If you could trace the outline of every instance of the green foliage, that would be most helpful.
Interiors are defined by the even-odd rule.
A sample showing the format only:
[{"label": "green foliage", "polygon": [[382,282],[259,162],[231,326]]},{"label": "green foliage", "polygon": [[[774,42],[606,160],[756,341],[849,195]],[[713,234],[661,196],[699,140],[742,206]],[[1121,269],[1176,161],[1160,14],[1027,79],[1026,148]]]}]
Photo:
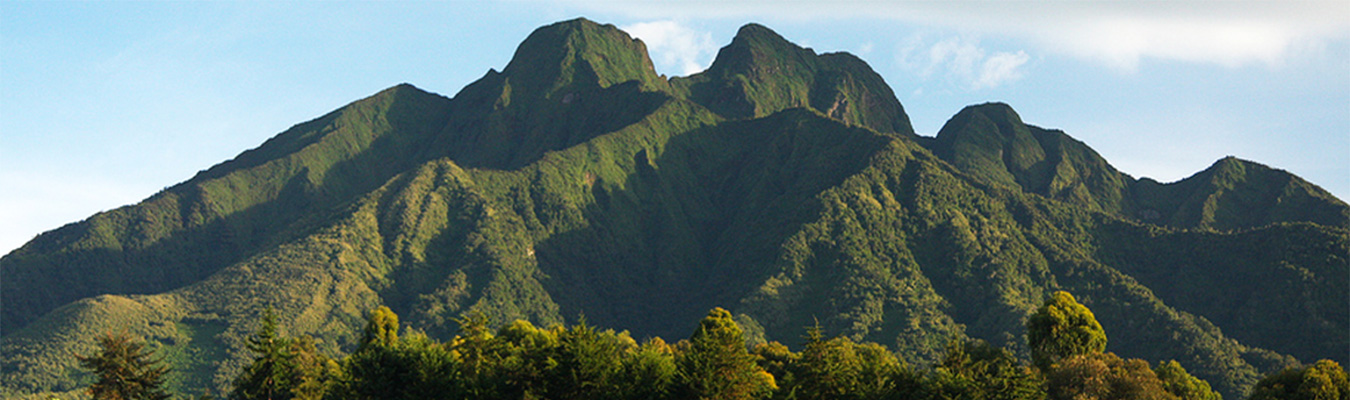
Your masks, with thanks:
[{"label": "green foliage", "polygon": [[1182,400],[1221,400],[1222,396],[1212,390],[1208,382],[1199,379],[1190,374],[1175,360],[1160,363],[1153,370],[1162,383],[1165,390]]},{"label": "green foliage", "polygon": [[372,313],[366,326],[361,344],[361,346],[381,346],[390,347],[396,345],[399,339],[398,334],[399,326],[398,316],[391,310],[387,307],[381,306]]},{"label": "green foliage", "polygon": [[1075,356],[1096,354],[1105,351],[1107,338],[1102,327],[1089,308],[1079,304],[1069,292],[1057,291],[1027,320],[1027,338],[1035,364],[1043,370],[1052,370],[1054,364]]},{"label": "green foliage", "polygon": [[342,360],[340,372],[334,374],[334,380],[326,394],[326,398],[345,399],[421,399],[439,397],[451,397],[461,393],[453,378],[460,364],[457,356],[443,345],[421,334],[413,334],[401,340],[396,333],[399,328],[397,324],[398,317],[386,307],[381,307],[372,312],[367,327],[367,339],[357,351]]},{"label": "green foliage", "polygon": [[1048,389],[1048,398],[1054,400],[1066,400],[1097,399],[1105,400],[1126,399],[1147,399],[1170,400],[1179,398],[1165,389],[1164,384],[1150,368],[1147,362],[1139,359],[1122,359],[1112,353],[1090,353],[1075,355],[1064,359],[1046,374]]},{"label": "green foliage", "polygon": [[748,353],[742,331],[728,311],[715,307],[700,322],[698,327],[685,345],[677,352],[676,363],[678,367],[677,384],[677,397],[691,399],[752,399],[767,398],[776,387],[775,378],[756,364],[753,356]]},{"label": "green foliage", "polygon": [[973,340],[968,342],[953,341],[948,344],[947,352],[940,364],[936,365],[926,382],[926,395],[931,398],[998,399],[1045,399],[1042,379],[1038,372],[1022,364],[1007,350],[994,347],[981,340]]},{"label": "green foliage", "polygon": [[295,354],[291,352],[291,341],[278,335],[276,317],[273,309],[269,307],[264,312],[259,329],[254,335],[248,338],[247,348],[258,355],[252,364],[244,369],[243,373],[234,381],[234,388],[230,395],[230,399],[244,400],[265,399],[287,400],[291,398],[291,389],[297,385],[295,372],[298,368]]},{"label": "green foliage", "polygon": [[293,338],[283,337],[278,332],[276,315],[269,306],[263,314],[258,331],[247,339],[247,348],[257,355],[252,363],[246,367],[233,382],[233,387],[229,399],[321,399],[326,393],[329,383],[338,372],[338,365],[331,359],[317,352],[314,339],[308,336]]},{"label": "green foliage", "polygon": [[1345,370],[1336,362],[1329,360],[1321,360],[1313,364],[1302,368],[1290,368],[1263,378],[1252,391],[1251,400],[1344,400],[1350,397],[1350,381]]},{"label": "green foliage", "polygon": [[162,388],[165,374],[169,372],[168,367],[161,365],[145,347],[145,343],[134,340],[125,332],[118,334],[109,334],[99,337],[100,350],[97,354],[77,357],[83,367],[91,371],[96,377],[95,382],[89,387],[88,392],[95,400],[166,400],[171,396]]},{"label": "green foliage", "polygon": [[[459,335],[442,343],[416,331],[394,341],[372,341],[343,359],[339,370],[326,370],[304,346],[293,346],[295,366],[311,372],[291,380],[302,383],[290,392],[297,398],[386,399],[708,399],[763,398],[788,399],[1028,399],[1058,398],[1144,399],[1217,398],[1204,382],[1192,377],[1174,363],[1160,363],[1161,379],[1142,360],[1122,360],[1111,353],[1075,356],[1058,365],[1045,380],[1039,371],[1022,364],[1008,351],[978,340],[948,342],[942,361],[927,371],[911,369],[886,348],[875,343],[856,343],[844,337],[825,339],[819,326],[808,329],[802,352],[794,352],[779,343],[761,343],[747,354],[742,332],[730,312],[716,307],[702,320],[691,338],[671,347],[658,337],[639,345],[625,333],[597,329],[583,321],[570,327],[539,328],[520,319],[493,332],[482,313],[462,318]],[[275,337],[267,313],[256,339]],[[398,317],[386,311],[372,312],[371,321],[392,321]],[[239,383],[258,374],[251,368],[240,374]],[[312,385],[325,391],[313,392],[299,390]]]},{"label": "green foliage", "polygon": [[892,353],[876,343],[857,344],[845,337],[824,338],[819,326],[808,329],[805,346],[800,354],[774,357],[786,361],[782,372],[773,375],[785,377],[780,381],[781,393],[788,393],[790,398],[803,399],[880,399],[897,394],[898,380],[909,368]]}]

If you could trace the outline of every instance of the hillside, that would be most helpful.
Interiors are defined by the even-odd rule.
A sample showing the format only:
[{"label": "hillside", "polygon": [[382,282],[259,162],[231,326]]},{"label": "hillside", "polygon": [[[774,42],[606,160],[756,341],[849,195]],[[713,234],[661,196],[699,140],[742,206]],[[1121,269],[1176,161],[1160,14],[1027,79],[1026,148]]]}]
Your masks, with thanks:
[{"label": "hillside", "polygon": [[407,324],[443,340],[456,333],[458,317],[480,311],[499,324],[522,318],[542,327],[585,318],[593,326],[631,328],[633,337],[681,338],[713,306],[729,309],[750,338],[794,343],[806,325],[885,345],[913,364],[933,362],[952,337],[982,338],[1028,358],[1023,321],[1054,290],[1068,290],[1096,312],[1111,339],[1107,350],[1156,362],[1173,359],[1230,398],[1240,398],[1260,376],[1290,364],[1329,358],[1345,364],[1350,353],[1350,207],[1316,186],[1284,171],[1229,157],[1180,182],[1164,184],[1119,172],[1088,146],[1062,132],[1026,125],[1009,105],[988,103],[960,110],[935,137],[917,137],[893,91],[861,60],[849,54],[815,54],[758,25],[746,25],[704,73],[668,79],[655,74],[643,44],[614,27],[579,19],[542,27],[525,39],[506,68],[489,72],[450,99],[402,84],[292,128],[259,146],[144,200],[46,233],[0,259],[4,327],[0,341],[3,396],[74,390],[88,380],[73,356],[92,351],[94,334],[123,329],[156,343],[177,371],[172,383],[183,390],[224,389],[250,356],[243,345],[267,305],[277,309],[285,335],[314,335],[321,351],[334,355],[354,350],[368,311],[386,304]]}]

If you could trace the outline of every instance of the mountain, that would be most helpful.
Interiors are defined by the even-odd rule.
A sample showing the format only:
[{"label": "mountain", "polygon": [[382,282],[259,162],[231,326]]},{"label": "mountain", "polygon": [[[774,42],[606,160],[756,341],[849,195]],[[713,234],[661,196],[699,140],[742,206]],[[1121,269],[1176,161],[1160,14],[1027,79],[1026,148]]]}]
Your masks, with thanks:
[{"label": "mountain", "polygon": [[0,367],[4,397],[75,390],[90,378],[76,366],[74,355],[92,352],[95,334],[124,330],[148,339],[175,369],[171,384],[185,390],[224,389],[251,356],[243,345],[267,305],[277,309],[285,335],[314,335],[321,351],[334,355],[353,350],[369,310],[387,304],[414,328],[444,339],[455,332],[457,317],[480,312],[499,324],[522,318],[542,326],[585,319],[592,325],[631,328],[635,337],[685,338],[708,308],[726,307],[753,338],[796,344],[806,326],[886,345],[913,363],[932,362],[951,337],[979,337],[1027,356],[1022,324],[1050,292],[1065,289],[1094,310],[1111,339],[1107,350],[1154,361],[1174,359],[1233,399],[1241,396],[1261,375],[1301,361],[1329,358],[1346,364],[1350,348],[1350,206],[1288,172],[1229,157],[1178,183],[1163,184],[1122,174],[1086,145],[1059,131],[1029,126],[1006,104],[982,104],[959,111],[934,138],[915,135],[903,108],[880,76],[852,54],[820,54],[794,45],[761,25],[746,25],[704,73],[668,79],[656,74],[643,44],[614,27],[579,19],[542,27],[525,39],[506,68],[489,72],[450,99],[401,84],[296,127],[151,198],[45,233],[0,259],[3,322]]}]

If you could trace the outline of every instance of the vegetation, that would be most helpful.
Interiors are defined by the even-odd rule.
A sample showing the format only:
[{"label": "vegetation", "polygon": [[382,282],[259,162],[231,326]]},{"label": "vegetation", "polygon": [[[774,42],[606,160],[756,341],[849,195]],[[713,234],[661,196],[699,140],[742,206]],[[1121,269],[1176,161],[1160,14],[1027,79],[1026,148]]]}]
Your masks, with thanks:
[{"label": "vegetation", "polygon": [[1090,310],[1076,301],[1071,294],[1063,291],[1054,292],[1048,301],[1029,317],[1027,324],[1027,338],[1033,360],[1037,366],[1047,370],[1052,369],[1053,365],[1077,356],[1095,354],[1105,352],[1107,337],[1100,324]]},{"label": "vegetation", "polygon": [[[848,54],[817,55],[756,24],[743,28],[707,72],[668,80],[652,71],[642,44],[613,27],[575,19],[544,27],[528,37],[505,70],[491,71],[450,99],[403,84],[288,130],[259,146],[143,201],[47,233],[0,259],[3,335],[0,339],[0,397],[79,392],[94,380],[72,355],[94,352],[99,333],[124,330],[144,340],[174,370],[163,382],[170,391],[240,395],[373,397],[378,393],[580,397],[763,396],[786,398],[885,398],[898,391],[941,397],[1023,398],[1052,393],[1040,382],[1083,376],[1026,365],[1034,358],[1050,358],[1085,370],[1109,372],[1142,391],[1200,399],[1214,392],[1241,399],[1264,375],[1324,357],[1343,364],[1350,348],[1350,215],[1344,202],[1286,172],[1231,158],[1179,183],[1165,184],[1129,178],[1068,134],[1026,125],[1008,105],[986,104],[962,109],[935,138],[916,137],[891,89],[863,62]],[[1071,291],[1112,339],[1045,347],[1023,340],[1032,315],[1057,291]],[[696,342],[693,324],[723,306]],[[1148,372],[1134,359],[1177,360]],[[689,337],[675,344],[630,338]],[[807,325],[819,327],[792,350]],[[627,327],[631,336],[591,326]]]},{"label": "vegetation", "polygon": [[1251,400],[1298,399],[1345,399],[1350,398],[1350,382],[1347,378],[1347,372],[1337,363],[1330,360],[1321,360],[1314,364],[1299,368],[1290,368],[1262,379],[1253,390]]},{"label": "vegetation", "polygon": [[170,370],[166,367],[159,364],[145,348],[144,343],[135,341],[126,333],[102,335],[98,340],[102,350],[94,355],[78,357],[81,365],[95,374],[96,379],[87,392],[96,400],[166,400],[171,396],[163,390],[164,377]]},{"label": "vegetation", "polygon": [[[383,306],[370,314],[362,346],[339,362],[308,363],[289,345],[305,339],[277,336],[274,313],[264,312],[259,330],[249,341],[258,358],[235,379],[230,398],[249,399],[709,399],[1129,399],[1218,400],[1222,397],[1173,361],[1158,364],[1156,371],[1141,359],[1124,359],[1091,347],[1069,354],[1044,368],[1022,363],[1009,351],[980,340],[948,342],[940,362],[929,367],[911,367],[884,346],[874,343],[856,343],[845,337],[826,338],[819,325],[808,329],[798,353],[775,341],[748,347],[741,328],[728,311],[715,307],[699,323],[690,337],[671,346],[658,337],[639,344],[625,332],[597,329],[583,321],[570,327],[539,328],[520,319],[493,332],[482,314],[459,320],[461,332],[445,343],[398,324],[398,316]],[[1289,369],[1261,380],[1252,399],[1339,399],[1347,388],[1345,372],[1336,363],[1328,360],[1300,369]],[[103,379],[91,389],[96,398],[169,398],[156,381],[166,371],[161,367],[146,370],[153,377],[137,388],[153,388],[155,397],[128,395],[132,389],[117,387],[118,397],[108,397],[109,388]],[[1083,308],[1061,291],[1048,298],[1041,311],[1069,305]],[[104,341],[109,353],[122,354],[129,340],[124,335]],[[135,348],[129,365],[144,366],[147,355]],[[1036,324],[1028,324],[1028,339],[1035,335]],[[98,367],[102,377],[110,368]]]}]

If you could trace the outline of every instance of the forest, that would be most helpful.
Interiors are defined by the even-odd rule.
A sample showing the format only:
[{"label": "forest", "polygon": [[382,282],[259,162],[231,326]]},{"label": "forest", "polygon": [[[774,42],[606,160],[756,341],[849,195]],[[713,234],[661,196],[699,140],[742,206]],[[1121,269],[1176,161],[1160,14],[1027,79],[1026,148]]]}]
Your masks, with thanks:
[{"label": "forest", "polygon": [[[317,353],[312,336],[281,336],[274,311],[268,308],[247,345],[256,357],[234,381],[228,399],[856,399],[1036,399],[1079,400],[1102,399],[1222,400],[1222,396],[1173,360],[1157,362],[1122,358],[1106,351],[1107,336],[1093,313],[1065,291],[1053,293],[1026,321],[1026,338],[1033,359],[1028,362],[982,340],[950,340],[939,363],[914,367],[879,343],[857,343],[843,336],[827,337],[819,325],[806,328],[797,352],[776,341],[748,346],[745,334],[729,312],[719,307],[709,311],[688,339],[671,344],[656,336],[639,343],[627,333],[597,328],[586,323],[540,328],[520,319],[493,332],[485,315],[459,319],[460,331],[450,342],[435,341],[422,332],[400,326],[398,316],[386,306],[372,311],[356,351],[338,360]],[[161,386],[168,371],[142,345],[123,334],[102,336],[100,353],[79,358],[98,378],[87,391],[95,399],[173,399]],[[1254,389],[1251,400],[1297,399],[1344,400],[1350,393],[1346,372],[1334,361],[1326,360],[1301,368],[1290,368],[1261,380]],[[197,398],[215,398],[209,392]]]}]

